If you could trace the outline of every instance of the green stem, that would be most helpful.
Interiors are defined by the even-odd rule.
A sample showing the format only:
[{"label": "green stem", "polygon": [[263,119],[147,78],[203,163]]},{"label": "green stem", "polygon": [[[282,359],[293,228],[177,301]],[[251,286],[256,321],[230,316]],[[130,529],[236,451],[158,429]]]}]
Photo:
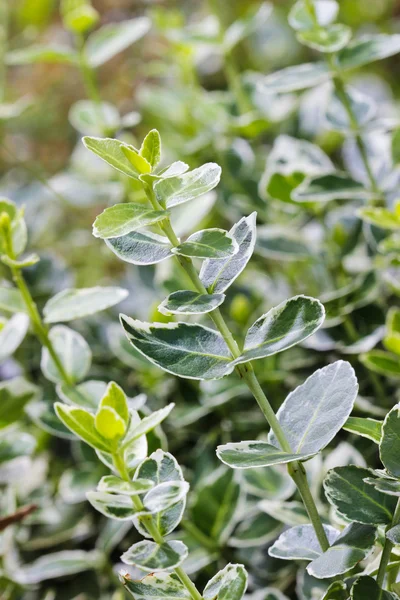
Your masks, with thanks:
[{"label": "green stem", "polygon": [[[251,362],[236,366],[237,371],[246,384],[256,400],[265,418],[275,435],[281,447],[285,452],[292,453],[291,447],[270,403],[264,393],[254,372]],[[329,547],[329,543],[319,514],[311,493],[303,466],[297,462],[293,466],[288,468],[290,474],[297,486],[322,549],[326,551]],[[208,314],[223,337],[234,359],[241,355],[240,349],[218,308]],[[196,290],[202,294],[207,294],[208,290],[204,286],[190,258],[177,255],[177,259],[190,278]],[[161,222],[160,227],[173,246],[179,245],[179,241],[171,225],[169,218]],[[154,208],[159,210],[163,207],[157,202],[154,192],[150,186],[146,186],[145,191],[150,202]]]},{"label": "green stem", "polygon": [[[382,553],[378,572],[376,580],[381,589],[380,594],[378,600],[382,597],[383,591],[383,586],[386,572],[389,561],[394,544],[390,540],[386,538]],[[400,500],[399,498],[393,517],[392,522],[386,529],[386,531],[399,524],[400,522]]]},{"label": "green stem", "polygon": [[[190,594],[193,600],[203,600],[202,596],[194,584],[189,577],[181,567],[176,567],[174,571]],[[166,542],[160,533],[151,515],[145,515],[140,519],[143,525],[156,543],[160,545]],[[113,456],[114,465],[122,478],[126,481],[130,483],[131,479],[127,465],[121,453],[116,452]],[[139,512],[143,512],[144,508],[143,504],[138,495],[131,497],[135,509]]]}]

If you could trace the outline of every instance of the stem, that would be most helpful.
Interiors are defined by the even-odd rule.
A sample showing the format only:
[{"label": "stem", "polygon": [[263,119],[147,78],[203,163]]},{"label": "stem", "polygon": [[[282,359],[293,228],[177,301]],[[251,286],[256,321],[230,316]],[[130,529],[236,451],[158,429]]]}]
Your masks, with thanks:
[{"label": "stem", "polygon": [[[190,594],[193,600],[203,600],[202,596],[194,584],[189,577],[181,567],[176,567],[174,571]],[[165,543],[164,537],[160,534],[154,521],[151,515],[147,515],[141,518],[142,523],[155,542],[160,545]],[[113,456],[114,464],[120,475],[124,480],[130,483],[131,479],[128,468],[122,454],[117,452]],[[131,497],[134,507],[139,512],[144,511],[144,507],[138,495]]]},{"label": "stem", "polygon": [[76,35],[76,40],[79,52],[79,65],[87,96],[94,104],[100,126],[104,135],[110,134],[105,125],[103,113],[101,105],[102,102],[100,93],[98,88],[95,71],[94,70],[89,63],[86,56],[85,47],[85,41],[82,35]]},{"label": "stem", "polygon": [[[290,445],[272,407],[262,389],[252,367],[252,362],[236,366],[239,376],[244,380],[257,402],[265,418],[275,435],[281,447],[285,452],[292,453]],[[320,544],[323,551],[329,549],[329,543],[320,517],[309,487],[304,468],[300,463],[294,462],[292,468],[289,464],[288,471],[296,484]],[[222,315],[218,308],[208,314],[221,334],[235,359],[241,355],[240,349]],[[177,255],[177,259],[190,278],[196,290],[203,294],[208,294],[208,290],[204,286],[200,279],[191,259]],[[160,227],[170,241],[173,246],[179,245],[179,241],[171,225],[169,217],[161,222]],[[159,210],[163,208],[157,201],[154,192],[150,186],[145,186],[146,195],[154,208]]]},{"label": "stem", "polygon": [[[389,562],[392,549],[394,545],[390,540],[386,538],[382,553],[378,572],[376,581],[381,589],[378,600],[380,600],[382,596],[383,592],[383,586],[387,567]],[[400,523],[400,498],[397,503],[397,504],[391,524],[386,528],[385,532]]]}]

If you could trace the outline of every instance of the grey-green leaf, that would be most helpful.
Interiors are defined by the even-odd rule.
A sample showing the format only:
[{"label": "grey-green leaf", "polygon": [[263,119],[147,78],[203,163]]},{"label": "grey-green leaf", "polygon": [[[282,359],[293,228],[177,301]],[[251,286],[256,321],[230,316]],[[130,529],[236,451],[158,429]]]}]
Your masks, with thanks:
[{"label": "grey-green leaf", "polygon": [[307,570],[310,575],[319,579],[331,578],[347,572],[368,556],[374,547],[376,535],[376,528],[371,525],[364,525],[357,523],[351,523],[340,535],[333,543],[331,547],[308,565]]},{"label": "grey-green leaf", "polygon": [[102,477],[97,486],[97,491],[130,496],[146,493],[155,485],[151,480],[143,479],[138,479],[129,482],[113,475],[108,475],[103,477]]},{"label": "grey-green leaf", "polygon": [[200,274],[200,278],[205,287],[212,293],[222,293],[229,287],[245,268],[253,253],[256,239],[256,214],[255,212],[247,217],[243,217],[239,222],[235,224],[229,232],[230,236],[234,239],[239,248],[235,254],[223,260],[211,259],[204,261]]},{"label": "grey-green leaf", "polygon": [[146,540],[137,543],[130,547],[120,558],[125,564],[134,565],[143,570],[148,572],[159,571],[175,568],[184,561],[188,554],[188,549],[181,541],[171,541],[160,544]]},{"label": "grey-green leaf", "polygon": [[116,287],[102,287],[98,286],[93,288],[67,289],[57,294],[47,302],[43,310],[46,323],[65,322],[91,315],[115,305],[125,299],[128,295],[128,291],[122,288]]},{"label": "grey-green leaf", "polygon": [[339,66],[343,69],[353,69],[396,54],[400,52],[400,34],[389,35],[387,34],[374,34],[363,36],[355,40],[339,53],[338,60]]},{"label": "grey-green leaf", "polygon": [[104,239],[124,236],[131,232],[156,223],[164,219],[169,216],[170,212],[165,210],[159,211],[153,210],[144,205],[133,203],[121,203],[105,209],[96,219],[93,225],[93,236]]},{"label": "grey-green leaf", "polygon": [[122,576],[122,581],[125,588],[136,600],[192,600],[192,596],[183,585],[177,575],[173,573],[159,572],[147,576],[139,581],[135,581],[130,578]]},{"label": "grey-green leaf", "polygon": [[199,294],[199,293],[187,290],[182,290],[170,294],[158,307],[159,312],[166,315],[173,314],[204,314],[213,311],[225,301],[225,294]]},{"label": "grey-green leaf", "polygon": [[380,457],[383,464],[389,473],[395,477],[400,478],[400,405],[396,405],[388,414],[385,419],[382,428],[382,437],[380,445]]},{"label": "grey-green leaf", "polygon": [[246,335],[243,354],[235,361],[235,365],[253,360],[267,357],[287,349],[305,340],[317,330],[323,323],[325,316],[324,306],[316,299],[304,296],[296,296],[280,304],[261,317],[251,326]]},{"label": "grey-green leaf", "polygon": [[305,460],[315,454],[315,452],[298,454],[285,452],[270,444],[262,441],[243,441],[236,443],[230,443],[223,445],[217,447],[217,457],[225,464],[236,469],[242,469],[271,466],[271,465],[289,463],[295,461]]},{"label": "grey-green leaf", "polygon": [[0,364],[12,355],[20,345],[24,339],[28,330],[30,321],[28,316],[23,313],[15,313],[0,330]]},{"label": "grey-green leaf", "polygon": [[[288,441],[291,447],[295,453],[316,453],[326,447],[345,423],[353,408],[358,392],[358,385],[354,370],[348,362],[339,360],[315,372],[300,386],[290,393],[278,411],[277,416]],[[275,435],[270,432],[269,443],[279,446]]]},{"label": "grey-green leaf", "polygon": [[0,310],[7,312],[15,313],[19,313],[26,312],[26,308],[22,297],[18,289],[7,287],[2,286],[0,289]]},{"label": "grey-green leaf", "polygon": [[355,466],[346,466],[342,467],[336,467],[329,472],[324,481],[324,488],[326,496],[329,501],[335,508],[340,515],[349,520],[360,523],[377,525],[390,523],[392,519],[393,513],[396,503],[396,499],[378,491],[364,481],[366,478],[371,477],[371,472],[367,469]]},{"label": "grey-green leaf", "polygon": [[234,239],[225,230],[214,228],[199,231],[193,234],[184,242],[173,248],[172,253],[190,257],[220,259],[225,259],[235,255],[238,250],[238,245]]},{"label": "grey-green leaf", "polygon": [[345,47],[351,39],[352,31],[348,26],[339,23],[323,28],[317,28],[300,32],[297,36],[300,42],[315,50],[321,52],[330,53],[337,52]]},{"label": "grey-green leaf", "polygon": [[371,193],[366,190],[363,184],[354,180],[346,174],[339,173],[331,173],[309,178],[300,184],[292,193],[292,199],[298,202],[327,202],[340,199],[355,200],[359,199],[364,200],[371,197]]},{"label": "grey-green leaf", "polygon": [[[90,348],[85,340],[81,335],[69,328],[61,325],[52,328],[49,333],[49,337],[63,367],[72,382],[77,382],[84,378],[88,372],[91,364],[92,355]],[[41,368],[44,375],[51,381],[58,383],[63,383],[64,379],[57,365],[51,356],[47,348],[43,348],[41,360]]]},{"label": "grey-green leaf", "polygon": [[140,18],[122,21],[118,23],[110,23],[103,26],[89,36],[85,45],[85,53],[89,64],[93,67],[97,67],[103,64],[125,49],[145,35],[150,28],[151,24],[150,20],[146,17],[138,17]]},{"label": "grey-green leaf", "polygon": [[189,484],[185,481],[166,481],[157,485],[147,492],[143,499],[143,505],[150,513],[157,513],[164,511],[185,498],[189,490]]},{"label": "grey-green leaf", "polygon": [[228,348],[221,334],[207,327],[195,324],[177,323],[163,324],[159,323],[149,324],[121,315],[121,323],[129,340],[133,346],[151,362],[169,373],[191,379],[215,379],[220,378],[232,372],[234,368],[232,357]]},{"label": "grey-green leaf", "polygon": [[87,492],[86,496],[91,505],[102,514],[108,518],[114,519],[122,521],[132,519],[137,511],[134,507],[130,496],[104,492],[91,491]]},{"label": "grey-green leaf", "polygon": [[87,149],[94,153],[111,166],[124,174],[137,179],[141,173],[133,165],[121,148],[130,147],[121,141],[113,138],[102,138],[86,136],[82,138],[82,140]]},{"label": "grey-green leaf", "polygon": [[111,238],[105,240],[107,245],[114,253],[120,259],[131,264],[140,265],[148,265],[158,263],[172,256],[171,247],[168,239],[150,232],[132,232],[121,237]]},{"label": "grey-green leaf", "polygon": [[198,168],[180,175],[160,180],[154,185],[154,189],[157,199],[161,205],[170,208],[192,200],[215,188],[219,184],[221,173],[221,167],[214,163],[207,163]]},{"label": "grey-green leaf", "polygon": [[283,93],[296,91],[316,86],[330,79],[331,74],[327,65],[323,62],[314,62],[288,67],[264,77],[261,81],[259,85],[261,92],[265,94],[270,93]]},{"label": "grey-green leaf", "polygon": [[[306,525],[299,525],[291,528],[283,532],[271,547],[269,548],[268,553],[272,556],[280,559],[289,560],[313,560],[321,555],[323,551],[319,543],[314,528],[310,523]],[[330,545],[332,545],[339,535],[339,531],[328,525],[324,525],[324,530]]]},{"label": "grey-green leaf", "polygon": [[242,600],[247,588],[247,573],[243,565],[239,564],[228,564],[224,569],[220,571],[209,581],[204,589],[203,594],[204,600]]}]

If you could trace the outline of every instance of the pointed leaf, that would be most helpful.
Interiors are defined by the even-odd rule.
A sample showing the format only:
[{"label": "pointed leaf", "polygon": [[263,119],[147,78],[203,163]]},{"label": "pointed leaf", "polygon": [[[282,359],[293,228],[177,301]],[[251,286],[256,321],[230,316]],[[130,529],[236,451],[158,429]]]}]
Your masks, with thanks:
[{"label": "pointed leaf", "polygon": [[124,392],[120,386],[114,382],[110,382],[107,386],[106,390],[104,394],[101,399],[99,407],[100,408],[108,407],[114,409],[121,419],[127,424],[129,419],[129,409],[127,400],[126,396]]},{"label": "pointed leaf", "polygon": [[134,167],[129,159],[123,152],[123,148],[128,147],[128,145],[116,139],[110,138],[103,138],[85,136],[82,140],[87,149],[94,153],[111,166],[124,174],[137,179],[141,173]]},{"label": "pointed leaf", "polygon": [[385,495],[363,481],[367,478],[371,476],[371,472],[367,469],[354,466],[345,466],[343,467],[337,467],[329,472],[324,481],[324,488],[326,496],[329,501],[335,508],[340,515],[349,520],[367,524],[386,524],[391,522],[396,502],[396,498]]},{"label": "pointed leaf", "polygon": [[238,244],[225,230],[215,228],[199,231],[193,234],[184,242],[173,248],[172,253],[190,257],[220,259],[225,259],[235,255],[238,250]]},{"label": "pointed leaf", "polygon": [[130,342],[136,349],[153,363],[170,373],[190,379],[216,379],[224,376],[232,372],[234,367],[229,349],[222,337],[218,332],[203,326],[195,324],[178,323],[162,324],[157,323],[151,324],[134,320],[121,314],[121,323]]},{"label": "pointed leaf", "polygon": [[104,210],[96,219],[93,225],[93,236],[104,239],[124,236],[127,234],[158,222],[169,216],[170,211],[155,211],[144,205],[132,203],[125,203],[115,205]]},{"label": "pointed leaf", "polygon": [[382,422],[371,418],[349,417],[346,422],[343,426],[343,429],[349,432],[366,438],[378,444],[380,443],[382,435]]},{"label": "pointed leaf", "polygon": [[103,64],[144,36],[150,28],[151,24],[150,20],[146,17],[138,17],[140,18],[122,21],[119,23],[111,23],[104,25],[99,29],[90,35],[85,44],[85,51],[86,57],[91,67],[97,67]]},{"label": "pointed leaf", "polygon": [[252,213],[249,217],[244,217],[232,227],[228,234],[235,240],[239,248],[235,254],[226,259],[211,259],[204,261],[200,274],[200,278],[205,287],[212,293],[222,293],[229,287],[245,268],[253,253],[256,239],[256,213]]},{"label": "pointed leaf", "polygon": [[242,600],[247,588],[247,582],[248,578],[247,573],[243,565],[239,564],[228,564],[224,569],[220,571],[209,581],[204,590],[203,595],[204,600]]},{"label": "pointed leaf", "polygon": [[50,323],[61,322],[65,322],[91,315],[115,305],[125,299],[128,295],[128,291],[122,288],[116,287],[102,287],[98,286],[93,288],[67,289],[57,294],[47,302],[43,310],[45,317],[45,322]]},{"label": "pointed leaf", "polygon": [[171,247],[168,239],[150,232],[132,232],[121,237],[111,238],[105,240],[107,245],[114,253],[117,257],[126,262],[138,265],[148,265],[158,263],[172,256]]},{"label": "pointed leaf", "polygon": [[[277,413],[277,417],[291,447],[295,453],[314,453],[318,452],[327,446],[344,424],[352,410],[358,393],[358,383],[353,369],[349,363],[344,361],[336,361],[336,362],[318,370],[306,380],[307,381],[289,394]],[[274,434],[269,433],[269,443],[280,446]]]},{"label": "pointed leaf", "polygon": [[380,350],[373,350],[359,356],[361,361],[369,370],[390,377],[400,378],[400,363],[398,358],[387,352]]},{"label": "pointed leaf", "polygon": [[305,340],[317,330],[323,323],[325,316],[324,308],[318,300],[304,296],[296,296],[273,308],[254,323],[247,332],[243,354],[234,363],[239,364],[273,355],[291,347]]},{"label": "pointed leaf", "polygon": [[236,443],[230,443],[223,445],[217,447],[217,457],[224,463],[232,468],[241,469],[270,466],[277,464],[283,464],[307,459],[313,456],[313,452],[300,454],[284,452],[275,446],[261,441],[244,441]]},{"label": "pointed leaf", "polygon": [[131,546],[120,558],[125,564],[134,565],[143,570],[151,572],[175,568],[181,564],[186,558],[188,554],[188,549],[181,541],[173,541],[165,542],[160,545],[150,541],[142,541]]},{"label": "pointed leaf", "polygon": [[221,173],[221,167],[214,163],[207,163],[198,168],[180,175],[163,179],[155,184],[154,189],[157,199],[161,205],[169,208],[192,200],[215,188],[219,184]]},{"label": "pointed leaf", "polygon": [[95,426],[100,435],[108,440],[115,440],[123,437],[126,431],[126,423],[113,408],[106,406],[107,407],[100,408],[95,417]]},{"label": "pointed leaf", "polygon": [[140,176],[148,174],[151,172],[151,166],[144,157],[140,155],[138,151],[133,146],[127,145],[122,145],[121,149],[123,153],[128,159],[132,166],[136,169]]},{"label": "pointed leaf", "polygon": [[57,415],[67,428],[91,446],[96,449],[106,452],[110,451],[109,443],[97,432],[95,425],[95,418],[93,414],[81,408],[69,406],[58,402],[54,406]]},{"label": "pointed leaf", "polygon": [[152,129],[147,135],[144,139],[142,145],[140,149],[140,153],[147,161],[153,168],[157,166],[161,158],[161,140],[159,132],[155,129]]},{"label": "pointed leaf", "polygon": [[142,419],[135,427],[131,427],[127,438],[124,442],[124,447],[127,447],[137,439],[151,431],[163,422],[168,416],[176,404],[171,403],[164,408],[150,414]]},{"label": "pointed leaf", "polygon": [[[282,533],[272,546],[268,550],[269,555],[279,559],[290,560],[313,560],[321,555],[323,551],[319,543],[314,529],[312,525],[308,524],[293,527]],[[339,531],[328,525],[324,525],[324,530],[331,546],[339,535]]]},{"label": "pointed leaf", "polygon": [[200,294],[196,292],[186,290],[174,292],[167,297],[158,307],[159,312],[166,315],[173,314],[204,314],[212,311],[223,303],[225,299],[225,294]]}]

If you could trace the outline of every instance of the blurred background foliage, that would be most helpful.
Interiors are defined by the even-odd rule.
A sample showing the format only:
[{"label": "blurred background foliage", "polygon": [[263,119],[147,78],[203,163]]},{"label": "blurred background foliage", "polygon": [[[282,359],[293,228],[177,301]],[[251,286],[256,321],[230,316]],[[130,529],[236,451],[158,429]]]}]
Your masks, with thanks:
[{"label": "blurred background foliage", "polygon": [[[38,60],[22,53],[34,45],[80,49],[83,35],[67,29],[58,3],[52,0],[0,0],[0,193],[25,206],[31,248],[42,260],[24,272],[39,308],[53,295],[65,288],[115,284],[129,289],[129,297],[118,307],[131,316],[158,321],[169,319],[156,310],[165,294],[182,287],[183,276],[172,263],[138,269],[120,261],[90,232],[94,219],[105,207],[126,199],[143,200],[139,188],[89,155],[80,140],[83,134],[117,136],[137,145],[154,126],[162,135],[164,164],[183,159],[193,168],[210,160],[221,164],[223,171],[220,187],[175,216],[177,229],[184,236],[200,225],[230,228],[242,215],[258,211],[258,244],[252,263],[228,293],[225,311],[238,340],[257,316],[291,295],[303,293],[322,299],[329,313],[325,330],[304,347],[262,361],[256,368],[276,409],[287,393],[317,368],[343,355],[354,364],[362,388],[357,413],[381,419],[398,398],[399,347],[392,345],[395,367],[368,362],[368,353],[382,342],[387,309],[399,304],[398,253],[376,251],[385,236],[381,228],[364,227],[355,214],[362,201],[295,204],[289,194],[302,179],[294,138],[307,140],[324,151],[338,168],[364,180],[356,151],[342,133],[325,127],[322,119],[328,101],[326,84],[300,94],[265,94],[254,84],[264,75],[287,66],[315,60],[318,53],[299,44],[286,19],[293,2],[278,0],[265,4],[257,0],[95,1],[99,19],[95,27],[147,16],[152,26],[139,40],[89,72],[60,54]],[[299,600],[319,599],[322,585],[291,565],[268,557],[266,549],[285,525],[307,521],[284,470],[264,470],[238,480],[232,471],[219,470],[214,448],[220,443],[265,436],[265,423],[239,379],[200,383],[177,379],[162,372],[132,351],[122,335],[116,309],[76,322],[76,328],[88,340],[94,356],[89,378],[118,382],[144,411],[176,402],[174,416],[150,440],[151,448],[169,448],[184,468],[192,491],[182,534],[193,552],[188,570],[203,582],[227,561],[243,561],[250,570],[250,599],[282,599],[269,586]],[[2,580],[4,598],[29,600],[123,598],[116,575],[120,553],[136,538],[131,527],[118,527],[93,513],[83,493],[95,486],[101,474],[90,450],[58,430],[51,409],[57,393],[40,372],[40,346],[29,334],[13,357],[0,365],[1,386],[20,376],[41,388],[24,413],[24,401],[17,412],[18,428],[35,436],[36,450],[11,468],[0,465],[3,512],[33,502],[39,506],[13,534],[13,552],[18,547],[20,564],[31,564],[42,554],[79,549],[91,554],[96,547],[102,555],[84,554],[74,572],[43,575],[28,579]],[[378,173],[394,170],[400,160],[398,129],[400,64],[397,55],[349,73],[348,81],[377,102],[379,117],[393,120],[393,139],[382,133],[373,138],[371,154]],[[400,33],[400,2],[395,0],[341,0],[339,20],[352,27],[355,33]],[[327,469],[338,464],[375,462],[376,446],[343,433],[325,465],[321,456],[312,461],[316,494]],[[293,169],[266,192],[264,170],[274,173],[277,136],[283,144],[278,163],[293,160]],[[394,184],[385,196],[389,208],[399,198]],[[101,119],[94,118],[97,99],[101,98]],[[0,265],[0,279],[9,281],[5,266]]]}]

